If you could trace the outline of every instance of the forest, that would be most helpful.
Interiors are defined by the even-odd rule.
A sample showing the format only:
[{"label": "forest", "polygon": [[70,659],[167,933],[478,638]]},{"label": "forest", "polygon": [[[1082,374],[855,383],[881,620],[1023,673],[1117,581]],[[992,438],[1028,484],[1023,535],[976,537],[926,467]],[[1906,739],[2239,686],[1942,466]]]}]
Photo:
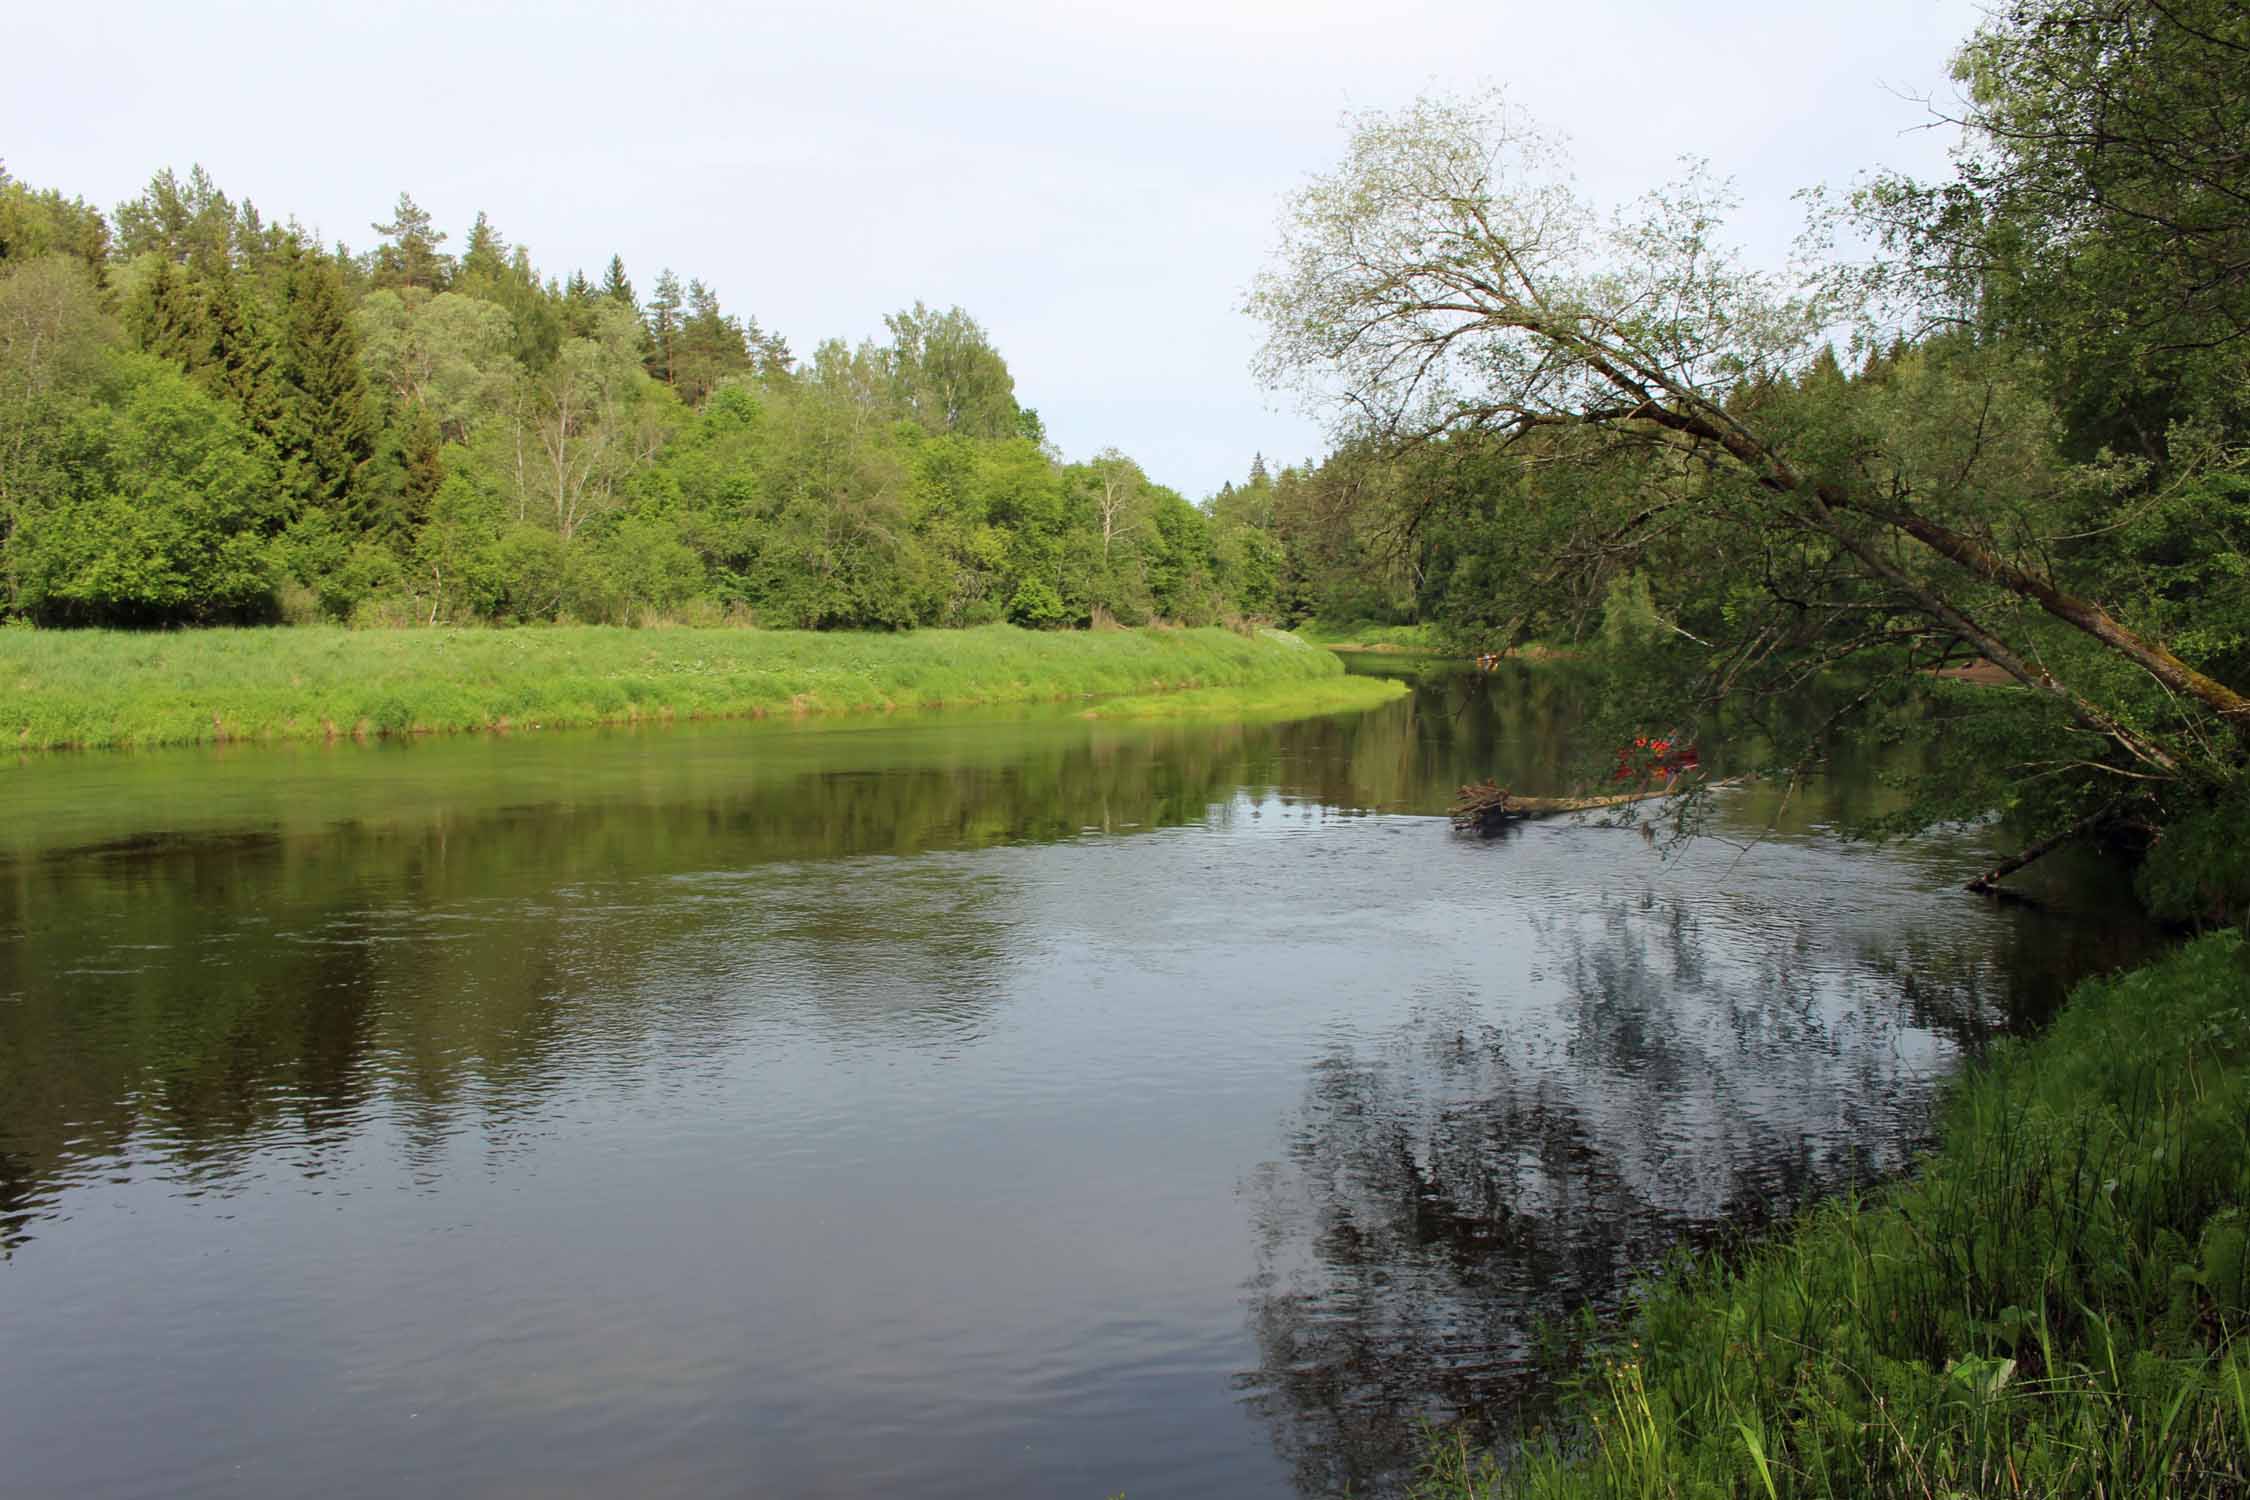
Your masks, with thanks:
[{"label": "forest", "polygon": [[661,271],[644,297],[615,256],[598,279],[546,276],[481,213],[458,245],[404,192],[365,249],[317,245],[298,222],[271,220],[198,169],[158,172],[139,196],[107,213],[59,190],[0,176],[0,616],[43,625],[163,626],[327,620],[369,625],[683,620],[817,629],[976,625],[1199,624],[1275,615],[1282,562],[1273,537],[1234,508],[1195,506],[1115,449],[1064,463],[982,327],[964,311],[916,306],[885,318],[886,342],[821,342],[806,359],[699,280]]}]

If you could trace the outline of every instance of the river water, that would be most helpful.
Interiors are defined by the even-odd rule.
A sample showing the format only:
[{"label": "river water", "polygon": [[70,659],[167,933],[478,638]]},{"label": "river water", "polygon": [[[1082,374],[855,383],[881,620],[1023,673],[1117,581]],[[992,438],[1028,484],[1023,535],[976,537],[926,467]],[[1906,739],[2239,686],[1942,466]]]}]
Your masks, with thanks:
[{"label": "river water", "polygon": [[2147,941],[2097,869],[2051,871],[2048,911],[1993,907],[1955,889],[1989,851],[1974,830],[1876,850],[1831,839],[1834,818],[1884,796],[1873,767],[1846,762],[1813,788],[1729,793],[1714,837],[1674,854],[1628,830],[1550,822],[1489,842],[1456,838],[1436,815],[1467,778],[1559,791],[1571,772],[1572,695],[1558,677],[1435,677],[1380,711],[1287,724],[1117,725],[1053,715],[694,727],[359,746],[30,757],[0,773],[0,1491],[80,1497],[328,1495],[1267,1496],[1383,1493],[1411,1462],[1416,1421],[1523,1401],[1532,1319],[1607,1298],[1669,1243],[1764,1219],[1818,1192],[1897,1168],[1926,1129],[1933,1084],[1995,1031],[2037,1019],[2076,975],[2133,959]]}]

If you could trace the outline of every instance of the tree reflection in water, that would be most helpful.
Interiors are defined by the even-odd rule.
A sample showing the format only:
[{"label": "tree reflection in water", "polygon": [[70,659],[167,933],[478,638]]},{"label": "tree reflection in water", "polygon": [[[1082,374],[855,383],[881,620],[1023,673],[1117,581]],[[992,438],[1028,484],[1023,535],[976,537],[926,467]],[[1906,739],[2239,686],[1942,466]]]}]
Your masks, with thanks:
[{"label": "tree reflection in water", "polygon": [[1821,924],[1695,890],[1547,906],[1528,919],[1528,951],[1494,951],[1492,988],[1507,995],[1504,1009],[1465,995],[1427,999],[1387,1037],[1333,1047],[1312,1066],[1301,1108],[1285,1128],[1286,1154],[1245,1183],[1260,1252],[1247,1299],[1261,1366],[1240,1381],[1305,1495],[1378,1492],[1397,1484],[1411,1463],[1420,1418],[1528,1425],[1538,1419],[1543,1390],[1532,1347],[1538,1321],[1614,1302],[1635,1272],[1681,1241],[1707,1240],[1787,1214],[1816,1196],[1900,1170],[1928,1116],[1934,1084],[2006,1014],[1998,1003],[2027,954],[1921,935],[1911,992],[1887,963]]},{"label": "tree reflection in water", "polygon": [[[870,859],[1065,838],[1091,826],[1168,827],[1199,820],[1274,757],[1275,730],[1116,734],[1075,723],[1027,728],[934,766],[928,746],[876,737],[799,741],[686,737],[707,759],[590,735],[506,749],[535,771],[554,756],[580,800],[513,804],[510,760],[487,761],[473,742],[348,757],[262,830],[196,829],[12,849],[31,829],[0,827],[0,1263],[27,1242],[71,1190],[132,1175],[162,1176],[188,1196],[230,1193],[257,1165],[277,1160],[314,1181],[356,1142],[393,1136],[415,1176],[430,1181],[457,1139],[503,1155],[532,1131],[547,1101],[594,1071],[628,1088],[643,1060],[718,1055],[785,990],[810,999],[787,1013],[852,1045],[907,1028],[974,1033],[1016,899],[999,879],[938,856],[867,878]],[[150,758],[190,782],[174,791],[133,786],[138,762],[89,760],[119,818],[192,814],[202,784],[240,793],[227,767],[184,753]],[[377,798],[366,771],[426,762],[432,769]],[[799,752],[745,762],[724,753],[737,742]],[[99,828],[105,808],[92,796],[69,816]]]}]

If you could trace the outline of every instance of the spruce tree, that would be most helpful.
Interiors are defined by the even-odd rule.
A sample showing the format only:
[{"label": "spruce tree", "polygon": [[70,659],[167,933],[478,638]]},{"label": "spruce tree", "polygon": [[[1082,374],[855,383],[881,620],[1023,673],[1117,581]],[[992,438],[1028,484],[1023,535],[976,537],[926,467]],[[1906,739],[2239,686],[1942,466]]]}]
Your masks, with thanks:
[{"label": "spruce tree", "polygon": [[168,261],[161,261],[127,308],[126,325],[134,344],[143,351],[172,361],[191,374],[198,368],[198,356],[207,343],[201,304],[183,273]]},{"label": "spruce tree", "polygon": [[277,442],[282,438],[284,401],[278,385],[270,343],[253,319],[250,301],[240,281],[224,267],[202,286],[199,368],[194,371],[207,390],[233,404],[257,433]]},{"label": "spruce tree", "polygon": [[555,358],[566,335],[556,292],[540,282],[523,246],[515,248],[507,272],[492,299],[508,310],[514,329],[513,355],[527,371],[545,370]]},{"label": "spruce tree", "polygon": [[627,276],[621,257],[614,253],[607,267],[601,289],[601,295],[638,311],[638,304],[632,284]]},{"label": "spruce tree", "polygon": [[306,253],[292,278],[286,319],[283,362],[286,385],[285,453],[298,497],[363,530],[368,519],[354,511],[356,481],[375,449],[375,428],[338,269],[325,255]]},{"label": "spruce tree", "polygon": [[591,337],[595,324],[595,313],[599,298],[595,288],[582,271],[574,271],[560,294],[562,321],[569,337]]},{"label": "spruce tree", "polygon": [[446,476],[442,455],[442,436],[438,422],[425,403],[416,400],[409,409],[399,443],[404,472],[402,495],[404,515],[400,518],[411,533],[418,533],[428,519],[431,501]]},{"label": "spruce tree", "polygon": [[459,264],[459,278],[463,290],[488,297],[502,283],[509,273],[508,246],[484,212],[480,210],[469,233],[465,251]]},{"label": "spruce tree", "polygon": [[751,363],[747,334],[740,322],[723,311],[715,290],[698,280],[690,280],[686,314],[679,324],[672,364],[675,386],[684,401],[697,408],[721,379],[749,368]]},{"label": "spruce tree", "polygon": [[[515,331],[511,354],[526,370],[545,370],[553,361],[566,334],[554,291],[539,280],[526,249],[519,245],[510,252],[506,264],[492,285],[478,293],[506,309]],[[493,242],[496,251],[500,244],[495,234]]]}]

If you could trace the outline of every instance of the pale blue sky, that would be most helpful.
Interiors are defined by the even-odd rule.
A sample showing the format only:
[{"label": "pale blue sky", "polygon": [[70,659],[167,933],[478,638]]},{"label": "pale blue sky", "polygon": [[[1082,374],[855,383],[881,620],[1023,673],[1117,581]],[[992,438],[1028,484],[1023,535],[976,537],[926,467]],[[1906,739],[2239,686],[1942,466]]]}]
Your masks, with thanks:
[{"label": "pale blue sky", "polygon": [[1946,59],[1978,17],[1968,0],[1699,4],[1660,0],[1463,0],[1384,6],[1328,0],[861,3],[605,7],[567,4],[110,4],[22,7],[6,27],[17,64],[0,102],[0,153],[15,176],[114,207],[160,166],[203,163],[228,192],[363,248],[403,187],[460,240],[480,207],[548,273],[597,272],[618,251],[644,294],[667,263],[808,352],[822,337],[879,335],[882,314],[915,301],[963,305],[986,326],[1067,456],[1119,445],[1158,479],[1200,499],[1263,452],[1276,464],[1319,454],[1319,423],[1259,392],[1247,369],[1260,335],[1238,307],[1271,246],[1281,198],[1341,154],[1340,112],[1495,83],[1574,145],[1582,182],[1598,195],[1625,196],[1664,181],[1680,154],[1704,155],[1744,193],[1743,242],[1778,259],[1798,223],[1792,192],[1882,166],[1937,173],[1947,143],[1903,95],[1947,91]]}]

